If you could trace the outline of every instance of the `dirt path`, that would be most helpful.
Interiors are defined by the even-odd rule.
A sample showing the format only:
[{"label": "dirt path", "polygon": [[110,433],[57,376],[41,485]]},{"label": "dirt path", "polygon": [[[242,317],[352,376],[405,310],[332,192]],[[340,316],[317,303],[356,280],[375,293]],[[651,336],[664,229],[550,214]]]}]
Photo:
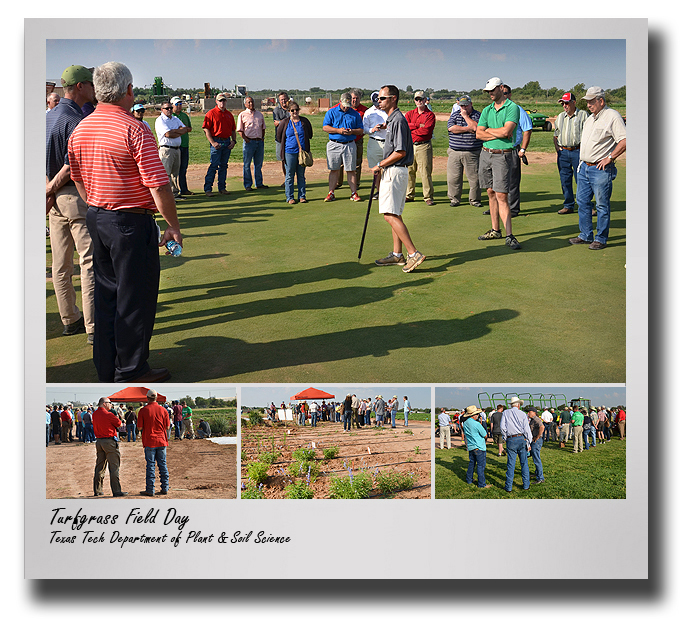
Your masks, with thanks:
[{"label": "dirt path", "polygon": [[[333,445],[339,447],[338,456],[321,465],[322,473],[309,487],[314,491],[314,499],[328,498],[331,476],[348,476],[350,467],[354,475],[364,470],[371,474],[393,470],[414,474],[414,488],[394,494],[395,499],[429,499],[431,494],[431,445],[430,422],[411,421],[408,428],[398,423],[397,429],[365,427],[344,433],[341,423],[319,422],[315,429],[308,426],[304,427],[288,423],[243,428],[242,450],[245,454],[242,466],[242,481],[247,483],[246,468],[248,463],[258,461],[260,453],[274,451],[280,453],[279,459],[269,467],[269,478],[264,483],[263,491],[266,498],[281,499],[285,496],[284,489],[291,481],[287,475],[289,464],[293,461],[292,452],[300,448],[311,448],[314,442],[318,460],[323,458],[322,450]],[[377,490],[373,490],[370,497],[379,497]]]},{"label": "dirt path", "polygon": [[[129,493],[128,498],[153,499],[236,499],[237,475],[236,470],[237,445],[222,445],[206,440],[171,441],[167,451],[167,464],[170,477],[170,490],[168,495],[149,498],[139,495],[145,488],[145,463],[142,442],[120,442],[121,461],[120,474],[121,489]],[[46,449],[46,499],[75,498],[106,499],[111,497],[108,468],[104,480],[104,497],[94,498],[92,486],[95,462],[95,445],[75,442],[58,445],[50,444]],[[155,490],[159,490],[159,474],[156,474]]]}]

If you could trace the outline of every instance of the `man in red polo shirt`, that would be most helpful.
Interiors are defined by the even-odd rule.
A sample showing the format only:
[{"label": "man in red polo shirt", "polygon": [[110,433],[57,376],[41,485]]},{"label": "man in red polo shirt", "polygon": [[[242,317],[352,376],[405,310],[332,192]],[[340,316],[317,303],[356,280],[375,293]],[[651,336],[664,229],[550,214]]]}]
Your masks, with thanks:
[{"label": "man in red polo shirt", "polygon": [[435,114],[428,109],[425,95],[423,91],[417,91],[414,95],[416,108],[404,114],[412,134],[414,153],[414,159],[408,170],[409,176],[406,201],[410,202],[415,200],[416,174],[420,173],[424,200],[427,205],[434,205],[432,175],[433,153],[431,142],[436,122]]},{"label": "man in red polo shirt", "polygon": [[223,93],[219,93],[216,98],[216,107],[206,113],[202,127],[205,135],[210,144],[210,164],[204,182],[204,191],[207,196],[213,196],[212,188],[216,173],[218,174],[218,189],[220,194],[230,194],[226,189],[226,182],[228,163],[231,151],[236,142],[235,135],[235,120],[233,114],[226,109],[227,96]]},{"label": "man in red polo shirt", "polygon": [[113,496],[118,497],[129,494],[121,490],[119,474],[120,470],[120,455],[118,435],[118,430],[122,421],[110,411],[112,404],[108,398],[100,398],[97,409],[92,416],[93,429],[96,439],[95,443],[97,458],[95,468],[93,483],[94,496],[103,496],[103,484],[106,466],[109,466],[110,484]]},{"label": "man in red polo shirt", "polygon": [[65,443],[70,439],[72,427],[72,416],[68,410],[68,406],[63,407],[60,415],[61,421],[61,442]]},{"label": "man in red polo shirt", "polygon": [[152,497],[154,493],[155,469],[156,463],[159,469],[161,490],[158,494],[167,495],[169,486],[169,476],[166,459],[166,450],[168,443],[168,430],[170,421],[168,411],[157,403],[157,392],[149,389],[146,394],[148,404],[139,410],[137,421],[138,428],[142,430],[141,436],[146,462],[146,491],[141,491],[141,495]]},{"label": "man in red polo shirt", "polygon": [[170,379],[167,368],[151,369],[148,363],[150,339],[153,331],[159,287],[160,266],[155,212],[159,212],[168,225],[158,242],[160,247],[172,239],[182,245],[175,200],[152,133],[129,113],[134,100],[131,71],[122,63],[108,62],[94,69],[93,80],[98,104],[94,112],[84,119],[70,136],[68,152],[71,176],[81,196],[88,204],[87,226],[92,239],[95,281],[95,331],[93,358],[101,382],[155,382]]}]

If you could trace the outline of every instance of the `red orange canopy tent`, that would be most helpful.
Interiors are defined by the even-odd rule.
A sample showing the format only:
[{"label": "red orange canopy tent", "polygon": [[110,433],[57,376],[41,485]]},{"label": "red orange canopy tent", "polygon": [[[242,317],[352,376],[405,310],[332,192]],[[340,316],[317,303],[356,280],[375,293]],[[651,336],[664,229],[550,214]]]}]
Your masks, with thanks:
[{"label": "red orange canopy tent", "polygon": [[331,399],[335,398],[335,395],[326,392],[312,387],[291,396],[290,401],[307,399],[311,400],[316,399]]},{"label": "red orange canopy tent", "polygon": [[[139,402],[147,402],[147,391],[150,389],[146,387],[128,387],[120,391],[109,396],[109,399],[114,403]],[[158,393],[156,401],[159,403],[164,403],[167,397]]]}]

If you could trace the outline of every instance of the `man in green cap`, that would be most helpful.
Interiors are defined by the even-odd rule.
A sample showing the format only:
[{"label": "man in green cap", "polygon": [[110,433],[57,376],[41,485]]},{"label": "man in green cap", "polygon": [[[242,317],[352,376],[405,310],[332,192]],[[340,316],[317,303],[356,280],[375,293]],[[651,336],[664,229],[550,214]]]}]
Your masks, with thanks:
[{"label": "man in green cap", "polygon": [[[86,223],[87,207],[70,176],[70,168],[67,162],[68,143],[69,137],[83,118],[82,106],[94,99],[94,88],[91,71],[80,65],[72,65],[64,71],[61,78],[64,94],[57,105],[46,114],[46,192],[52,256],[52,278],[59,311],[63,325],[63,335],[67,336],[86,332],[89,344],[93,344],[94,332],[94,294],[93,247]],[[78,251],[81,276],[82,314],[76,303],[76,293],[72,283],[74,249]]]}]

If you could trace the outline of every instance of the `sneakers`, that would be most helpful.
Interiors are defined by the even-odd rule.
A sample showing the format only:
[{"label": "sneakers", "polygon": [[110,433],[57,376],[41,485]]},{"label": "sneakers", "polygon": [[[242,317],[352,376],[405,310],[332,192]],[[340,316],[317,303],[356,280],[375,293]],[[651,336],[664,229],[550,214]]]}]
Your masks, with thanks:
[{"label": "sneakers", "polygon": [[406,263],[403,269],[403,272],[407,273],[412,271],[418,266],[425,260],[425,256],[419,252],[417,250],[413,256],[408,256]]},{"label": "sneakers", "polygon": [[335,200],[335,196],[333,192],[329,192],[326,198],[325,197],[325,202],[330,202]]},{"label": "sneakers", "polygon": [[460,205],[460,202],[455,200],[453,200],[450,202],[450,206],[452,207],[456,207]]},{"label": "sneakers", "polygon": [[361,200],[360,196],[356,193],[353,193],[350,198],[350,200],[356,202],[360,202]]},{"label": "sneakers", "polygon": [[590,244],[593,242],[585,240],[579,237],[575,237],[568,240],[570,244],[574,245],[577,244]]},{"label": "sneakers", "polygon": [[508,235],[510,236],[506,236],[506,245],[510,247],[511,249],[516,250],[521,249],[520,245],[514,235]]},{"label": "sneakers", "polygon": [[406,261],[403,254],[395,255],[393,251],[385,257],[375,261],[376,265],[380,266],[395,265],[405,265]]},{"label": "sneakers", "polygon": [[497,231],[493,229],[491,229],[484,234],[478,237],[479,240],[486,240],[501,239],[502,235],[500,231]]},{"label": "sneakers", "polygon": [[470,204],[471,206],[480,208],[483,206],[481,202],[479,201],[471,201]]},{"label": "sneakers", "polygon": [[83,316],[77,321],[68,325],[64,325],[64,329],[62,335],[67,336],[83,333],[86,331]]}]

